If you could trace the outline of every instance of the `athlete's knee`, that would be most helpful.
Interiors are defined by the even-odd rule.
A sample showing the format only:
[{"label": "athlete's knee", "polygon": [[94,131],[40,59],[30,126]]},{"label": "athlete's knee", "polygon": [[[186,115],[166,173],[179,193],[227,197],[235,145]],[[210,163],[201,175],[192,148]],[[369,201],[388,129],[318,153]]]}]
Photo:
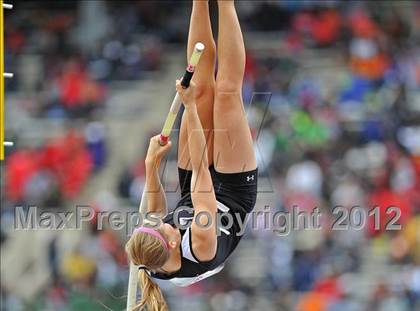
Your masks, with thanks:
[{"label": "athlete's knee", "polygon": [[207,82],[209,83],[196,82],[195,99],[200,99],[200,100],[208,98],[209,100],[214,98],[214,83],[211,83],[211,81]]},{"label": "athlete's knee", "polygon": [[222,86],[224,87],[216,90],[215,95],[215,99],[214,112],[216,116],[222,114],[223,118],[227,119],[230,112],[234,115],[231,117],[233,117],[243,110],[241,91],[240,89],[231,87],[228,85]]},{"label": "athlete's knee", "polygon": [[216,96],[223,99],[227,96],[238,95],[240,95],[242,86],[242,82],[240,81],[234,81],[231,79],[218,79],[216,82]]}]

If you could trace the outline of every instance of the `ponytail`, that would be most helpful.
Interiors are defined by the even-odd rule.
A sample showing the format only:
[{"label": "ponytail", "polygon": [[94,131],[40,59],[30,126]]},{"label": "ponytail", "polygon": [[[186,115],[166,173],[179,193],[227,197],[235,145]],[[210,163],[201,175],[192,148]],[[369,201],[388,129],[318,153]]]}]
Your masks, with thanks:
[{"label": "ponytail", "polygon": [[131,311],[139,311],[147,309],[149,311],[169,311],[168,307],[161,290],[159,286],[154,282],[149,274],[149,270],[153,271],[162,267],[169,258],[169,250],[165,248],[160,239],[154,236],[144,232],[135,232],[130,238],[126,245],[126,250],[128,257],[132,263],[143,266],[147,269],[139,269],[138,277],[139,279],[139,285],[142,295],[140,302]]},{"label": "ponytail", "polygon": [[146,306],[148,311],[167,311],[169,310],[160,287],[152,280],[148,273],[145,269],[139,269],[139,282],[142,294],[142,297],[140,303],[134,307],[132,311],[142,311]]}]

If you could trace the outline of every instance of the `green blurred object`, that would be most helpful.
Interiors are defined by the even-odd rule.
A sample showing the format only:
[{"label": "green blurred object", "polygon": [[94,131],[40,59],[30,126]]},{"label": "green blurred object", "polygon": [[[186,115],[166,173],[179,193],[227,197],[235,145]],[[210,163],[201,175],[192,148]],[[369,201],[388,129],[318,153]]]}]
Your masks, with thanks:
[{"label": "green blurred object", "polygon": [[296,111],[292,113],[290,120],[290,124],[295,134],[297,139],[301,142],[311,145],[321,145],[326,143],[328,139],[328,130],[325,126],[318,122],[312,119],[308,113],[301,111]]}]

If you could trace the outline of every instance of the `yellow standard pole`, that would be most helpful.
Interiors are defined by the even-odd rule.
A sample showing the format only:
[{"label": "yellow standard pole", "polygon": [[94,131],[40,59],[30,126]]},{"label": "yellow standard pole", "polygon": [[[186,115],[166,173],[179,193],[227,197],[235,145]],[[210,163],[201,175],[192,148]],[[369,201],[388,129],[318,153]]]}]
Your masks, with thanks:
[{"label": "yellow standard pole", "polygon": [[5,122],[4,111],[4,75],[3,77],[4,69],[4,15],[3,0],[0,0],[0,28],[1,26],[0,33],[0,160],[4,160],[4,129],[5,125],[4,120]]}]

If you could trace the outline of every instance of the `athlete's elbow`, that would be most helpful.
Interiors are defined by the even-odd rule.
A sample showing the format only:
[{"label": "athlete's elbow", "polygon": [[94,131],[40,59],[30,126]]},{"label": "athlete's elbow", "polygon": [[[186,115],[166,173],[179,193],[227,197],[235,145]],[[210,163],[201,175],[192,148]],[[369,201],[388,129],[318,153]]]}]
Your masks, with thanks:
[{"label": "athlete's elbow", "polygon": [[198,260],[202,262],[210,261],[210,260],[214,259],[215,256],[217,251],[217,239],[211,235],[206,234],[206,236],[201,238],[197,239],[193,242],[193,246],[194,252]]}]

